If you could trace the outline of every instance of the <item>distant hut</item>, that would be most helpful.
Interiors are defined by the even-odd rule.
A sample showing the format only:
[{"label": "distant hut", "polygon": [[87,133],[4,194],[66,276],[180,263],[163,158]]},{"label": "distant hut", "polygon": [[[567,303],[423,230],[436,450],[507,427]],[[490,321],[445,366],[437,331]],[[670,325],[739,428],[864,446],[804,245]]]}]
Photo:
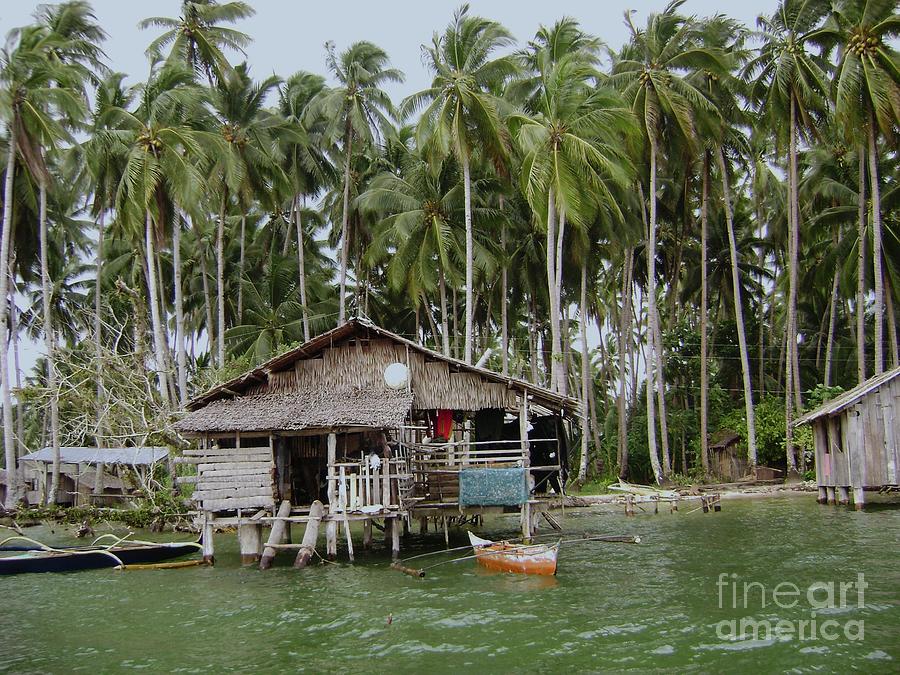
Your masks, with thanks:
[{"label": "distant hut", "polygon": [[888,488],[897,488],[900,471],[900,366],[870,379],[797,419],[795,425],[812,424],[814,438],[816,474],[820,503],[849,503],[849,490],[853,490],[853,498],[857,509],[862,508],[865,502],[864,491]]},{"label": "distant hut", "polygon": [[730,430],[722,430],[713,436],[709,445],[710,455],[710,469],[713,475],[729,481],[738,481],[748,473],[748,462],[745,451],[740,442],[740,435]]},{"label": "distant hut", "polygon": [[[169,453],[166,447],[124,447],[108,448],[86,447],[60,447],[60,478],[55,502],[61,505],[106,504],[116,503],[132,495],[137,489],[146,484],[155,466],[166,463]],[[41,504],[50,489],[52,479],[53,449],[47,447],[21,457],[25,483],[26,499],[29,504]]]},{"label": "distant hut", "polygon": [[[194,484],[193,497],[208,531],[219,525],[237,526],[244,559],[259,557],[261,524],[309,522],[311,506],[318,500],[325,504],[325,523],[364,521],[364,545],[371,543],[371,521],[380,520],[396,554],[401,524],[417,519],[424,530],[430,518],[443,524],[492,510],[514,509],[522,514],[523,533],[529,536],[547,500],[539,495],[561,494],[569,461],[564,420],[576,416],[579,402],[541,387],[439,354],[364,320],[353,319],[192,400],[175,427],[183,435],[197,439],[199,447],[186,451],[182,462],[196,465],[196,474],[178,480]],[[325,531],[328,554],[336,553],[335,526]]]}]

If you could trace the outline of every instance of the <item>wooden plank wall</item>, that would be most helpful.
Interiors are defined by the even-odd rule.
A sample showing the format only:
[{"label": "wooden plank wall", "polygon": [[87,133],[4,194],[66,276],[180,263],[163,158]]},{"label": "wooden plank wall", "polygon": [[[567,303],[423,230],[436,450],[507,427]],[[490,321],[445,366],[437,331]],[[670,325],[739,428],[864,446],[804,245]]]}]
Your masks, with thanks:
[{"label": "wooden plank wall", "polygon": [[196,464],[198,469],[194,493],[192,497],[202,511],[221,511],[237,509],[274,507],[274,467],[273,454],[270,447],[237,448],[215,448],[186,450],[183,457],[177,458],[182,463]]}]

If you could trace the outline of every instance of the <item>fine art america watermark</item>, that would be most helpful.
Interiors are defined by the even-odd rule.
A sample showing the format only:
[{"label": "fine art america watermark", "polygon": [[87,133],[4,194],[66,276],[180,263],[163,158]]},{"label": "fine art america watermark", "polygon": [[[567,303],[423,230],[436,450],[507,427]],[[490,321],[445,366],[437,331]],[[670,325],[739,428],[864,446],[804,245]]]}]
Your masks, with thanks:
[{"label": "fine art america watermark", "polygon": [[763,640],[834,641],[839,640],[864,641],[865,625],[862,619],[837,619],[843,610],[861,609],[865,608],[865,590],[869,586],[863,573],[858,573],[854,581],[817,581],[804,587],[785,581],[771,587],[757,581],[742,580],[737,574],[720,573],[716,582],[718,605],[719,609],[728,609],[743,613],[748,610],[768,615],[781,610],[792,610],[792,616],[799,610],[803,618],[759,618],[751,616],[721,620],[716,625],[716,636],[722,640]]}]

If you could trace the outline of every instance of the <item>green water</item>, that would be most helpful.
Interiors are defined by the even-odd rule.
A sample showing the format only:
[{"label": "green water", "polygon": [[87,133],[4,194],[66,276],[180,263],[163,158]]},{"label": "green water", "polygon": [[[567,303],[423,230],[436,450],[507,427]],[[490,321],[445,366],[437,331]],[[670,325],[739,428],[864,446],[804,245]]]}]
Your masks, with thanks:
[{"label": "green water", "polygon": [[[0,672],[107,672],[137,670],[148,672],[348,672],[449,672],[471,667],[485,672],[642,671],[825,671],[900,672],[900,508],[877,508],[864,513],[818,505],[807,496],[725,502],[721,513],[640,514],[627,520],[619,510],[592,509],[568,510],[562,523],[569,532],[639,533],[642,545],[590,544],[562,548],[557,578],[537,578],[484,572],[470,561],[435,568],[424,580],[389,571],[383,550],[360,556],[355,564],[324,565],[301,571],[291,569],[287,556],[268,572],[240,567],[233,534],[216,537],[217,567],[135,572],[104,571],[0,577]],[[717,623],[746,616],[794,622],[812,616],[805,589],[815,582],[856,582],[858,572],[865,575],[864,607],[859,607],[856,591],[847,593],[848,608],[819,609],[815,618],[864,627],[863,640],[848,639],[839,627],[837,638],[724,640],[717,636]],[[760,608],[758,587],[747,608],[732,609],[731,586],[723,588],[721,609],[715,580],[723,573],[764,584],[770,593],[766,609]],[[795,608],[783,609],[771,604],[771,591],[779,582],[795,583],[803,595]],[[405,556],[442,545],[442,536],[412,536],[403,549]],[[515,529],[513,518],[489,520],[484,531],[494,535]],[[824,590],[815,600],[827,604]]]}]

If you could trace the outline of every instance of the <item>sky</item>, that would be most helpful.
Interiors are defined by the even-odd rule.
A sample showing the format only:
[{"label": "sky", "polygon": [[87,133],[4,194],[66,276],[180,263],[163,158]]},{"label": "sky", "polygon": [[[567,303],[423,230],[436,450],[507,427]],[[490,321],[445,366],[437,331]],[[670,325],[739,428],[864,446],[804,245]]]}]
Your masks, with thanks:
[{"label": "sky", "polygon": [[[428,86],[431,78],[422,61],[421,45],[431,40],[432,33],[443,30],[461,3],[456,0],[330,0],[311,2],[304,0],[248,0],[257,13],[234,27],[253,38],[244,55],[228,54],[235,63],[246,59],[256,80],[275,74],[285,78],[301,69],[327,75],[324,44],[332,40],[339,51],[358,40],[370,40],[388,52],[393,65],[406,73],[406,82],[386,87],[394,101]],[[540,25],[550,25],[566,15],[577,19],[585,31],[598,37],[615,50],[627,40],[628,29],[624,21],[625,10],[634,10],[633,20],[637,27],[645,23],[648,13],[662,10],[667,0],[562,0],[536,2],[532,0],[470,0],[470,13],[500,21],[521,44],[532,38]],[[137,22],[151,16],[179,17],[180,0],[92,0],[97,20],[109,35],[104,47],[111,69],[127,74],[129,85],[145,79],[150,69],[144,49],[162,30],[155,28],[140,30]],[[750,0],[742,2],[725,2],[713,0],[687,0],[681,9],[683,14],[701,17],[723,12],[753,28],[758,14],[774,12],[777,0]],[[0,0],[0,32],[5,36],[10,29],[27,24],[41,2],[25,0]],[[22,369],[29,373],[41,350],[27,339],[22,346]]]}]

